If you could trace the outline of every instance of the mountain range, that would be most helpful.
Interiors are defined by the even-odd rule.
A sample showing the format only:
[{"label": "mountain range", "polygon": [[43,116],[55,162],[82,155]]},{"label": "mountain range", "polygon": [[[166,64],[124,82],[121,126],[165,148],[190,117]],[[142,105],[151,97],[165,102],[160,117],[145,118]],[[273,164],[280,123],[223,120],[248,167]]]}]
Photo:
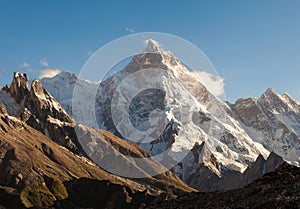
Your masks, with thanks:
[{"label": "mountain range", "polygon": [[[95,84],[82,80],[75,75],[65,72],[51,78],[45,78],[40,81],[49,91],[73,116],[75,120],[86,125],[93,126],[84,105],[82,110],[71,111],[74,86],[85,101],[95,99],[95,103],[97,127],[107,130],[120,137],[131,140],[142,131],[148,135],[155,134],[155,138],[149,143],[139,143],[139,146],[153,156],[163,153],[165,162],[160,162],[166,167],[171,167],[174,173],[190,186],[205,191],[212,191],[218,189],[233,189],[244,185],[265,173],[265,171],[274,170],[282,160],[294,165],[299,166],[300,147],[299,142],[300,132],[299,125],[300,119],[299,104],[287,94],[279,95],[270,88],[259,98],[238,99],[234,104],[223,101],[216,97],[197,79],[197,75],[186,68],[172,53],[161,48],[159,44],[152,40],[148,40],[148,44],[144,51],[133,57],[127,66],[122,70],[114,73],[99,84]],[[124,97],[122,103],[129,104],[128,115],[131,123],[116,123],[114,114],[120,117],[124,115],[120,114],[114,106],[113,98],[116,92]],[[252,174],[252,179],[242,174],[252,173],[251,168],[255,165],[260,161],[261,170],[256,174]],[[152,112],[159,109],[160,115],[155,119],[160,121],[151,126],[149,121]],[[122,91],[128,84],[133,91],[139,91],[133,99]],[[151,86],[155,80],[156,89],[146,89],[141,91],[142,86]],[[87,93],[92,88],[98,88],[96,97]],[[226,186],[223,181],[227,177],[234,180]],[[138,76],[138,83],[131,79],[125,80],[132,75]],[[162,74],[151,69],[163,69]],[[268,161],[278,162],[268,166]],[[147,81],[150,75],[154,79]],[[63,93],[58,89],[64,89]]]},{"label": "mountain range", "polygon": [[[239,99],[233,104],[222,100],[210,93],[209,89],[197,79],[197,74],[189,70],[171,52],[164,50],[155,40],[148,40],[146,49],[134,56],[125,68],[109,76],[99,83],[88,82],[73,73],[63,72],[53,77],[34,80],[29,84],[27,75],[15,72],[10,85],[4,86],[0,92],[0,133],[0,208],[167,208],[194,208],[206,208],[239,207],[249,207],[255,203],[255,198],[243,205],[237,199],[239,192],[245,197],[255,193],[268,196],[267,201],[271,202],[276,198],[269,195],[278,190],[277,201],[282,205],[299,206],[298,189],[299,174],[298,169],[300,158],[300,105],[287,94],[281,95],[269,89],[258,98]],[[84,104],[90,102],[95,104],[95,121],[91,120],[92,111],[89,106]],[[202,203],[213,199],[224,201],[218,205]],[[280,184],[281,179],[287,187],[285,191]],[[75,93],[81,99],[74,100]],[[97,95],[91,94],[95,88]],[[255,207],[265,207],[264,203]],[[197,202],[200,197],[204,201]]]}]

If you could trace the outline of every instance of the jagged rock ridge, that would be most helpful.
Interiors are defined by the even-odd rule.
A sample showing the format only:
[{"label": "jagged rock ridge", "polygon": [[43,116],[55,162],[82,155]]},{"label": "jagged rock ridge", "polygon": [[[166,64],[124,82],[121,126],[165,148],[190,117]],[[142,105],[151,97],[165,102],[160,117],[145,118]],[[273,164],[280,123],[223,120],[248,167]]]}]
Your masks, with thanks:
[{"label": "jagged rock ridge", "polygon": [[13,97],[14,97],[15,100],[19,105],[21,102],[25,97],[28,94],[29,90],[27,75],[26,74],[22,74],[18,72],[15,72],[14,75],[14,79],[13,79],[11,84],[9,88],[9,94]]},{"label": "jagged rock ridge", "polygon": [[[39,81],[34,80],[29,91],[19,105],[16,101],[8,101],[9,93],[1,91],[0,104],[1,108],[0,119],[0,207],[17,209],[35,206],[70,208],[84,207],[93,201],[80,192],[93,187],[97,193],[107,193],[97,203],[98,208],[132,207],[137,208],[141,205],[140,198],[145,202],[151,202],[158,194],[163,194],[167,197],[171,198],[182,193],[194,190],[183,183],[180,179],[170,172],[165,172],[158,176],[135,180],[126,179],[106,172],[85,156],[85,152],[81,147],[75,128],[83,129],[82,125],[75,124],[74,120],[52,96],[42,86]],[[132,155],[141,157],[150,155],[137,146],[123,140],[107,132],[84,127],[84,131],[89,135],[93,134],[93,141],[111,146],[116,156],[122,155],[124,160],[131,164],[128,156]],[[6,109],[8,103],[24,110],[18,115],[19,111],[12,116]],[[84,139],[92,140],[89,136]],[[102,153],[104,157],[108,153]],[[112,198],[108,202],[106,198]],[[161,165],[156,164],[156,168]]]}]

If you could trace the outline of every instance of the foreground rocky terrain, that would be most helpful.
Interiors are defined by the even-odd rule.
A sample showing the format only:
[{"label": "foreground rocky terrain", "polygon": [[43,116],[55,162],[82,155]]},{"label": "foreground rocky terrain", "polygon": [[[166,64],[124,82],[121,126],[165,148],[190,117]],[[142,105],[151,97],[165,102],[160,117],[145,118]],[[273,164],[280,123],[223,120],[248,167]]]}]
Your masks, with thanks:
[{"label": "foreground rocky terrain", "polygon": [[150,209],[214,209],[231,209],[235,208],[244,209],[248,208],[255,209],[259,209],[263,208],[268,209],[296,209],[300,207],[300,168],[284,163],[273,172],[267,173],[262,177],[241,189],[226,191],[203,193],[202,192],[189,194],[178,198],[175,200],[165,201],[161,201],[160,204],[157,203],[145,208]]}]

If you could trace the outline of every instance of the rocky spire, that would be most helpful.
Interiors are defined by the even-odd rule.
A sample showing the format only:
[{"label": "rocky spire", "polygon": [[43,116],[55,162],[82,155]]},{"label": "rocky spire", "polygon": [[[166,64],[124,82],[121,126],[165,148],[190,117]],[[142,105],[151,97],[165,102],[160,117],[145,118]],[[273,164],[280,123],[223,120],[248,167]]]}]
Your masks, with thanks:
[{"label": "rocky spire", "polygon": [[40,120],[44,121],[48,116],[50,116],[63,122],[72,123],[74,122],[72,118],[54,98],[51,94],[46,91],[38,80],[34,80],[32,83],[30,92],[29,93],[25,100],[25,107],[28,109],[37,116]]},{"label": "rocky spire", "polygon": [[29,92],[29,88],[27,76],[26,74],[22,74],[18,72],[14,72],[14,76],[11,84],[8,91],[11,96],[14,97],[15,100],[19,105],[21,102],[25,97],[28,93]]},{"label": "rocky spire", "polygon": [[75,122],[73,119],[63,108],[56,100],[41,84],[39,80],[33,80],[31,86],[30,91],[27,95],[25,99],[24,106],[24,111],[21,116],[22,120],[35,129],[41,132],[58,144],[65,147],[74,153],[81,155],[85,155],[82,149],[75,132],[74,128]]}]

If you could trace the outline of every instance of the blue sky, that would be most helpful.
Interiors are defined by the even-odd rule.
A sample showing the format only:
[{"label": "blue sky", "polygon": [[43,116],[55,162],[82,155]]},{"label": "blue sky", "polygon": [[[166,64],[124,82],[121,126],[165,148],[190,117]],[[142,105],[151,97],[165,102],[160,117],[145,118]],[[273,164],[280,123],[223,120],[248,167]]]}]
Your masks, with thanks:
[{"label": "blue sky", "polygon": [[[174,34],[190,41],[199,47],[211,60],[221,77],[225,78],[225,91],[227,99],[232,102],[241,97],[260,96],[267,88],[271,87],[280,93],[288,92],[291,96],[300,101],[300,37],[300,1],[294,0],[262,0],[242,1],[238,0],[218,1],[214,0],[200,1],[142,1],[94,1],[74,0],[70,1],[48,0],[28,0],[24,1],[0,0],[0,85],[11,82],[12,72],[17,70],[29,73],[31,77],[37,77],[44,67],[40,61],[47,61],[49,67],[78,73],[88,58],[90,53],[95,51],[105,44],[115,39],[133,32],[161,32]],[[29,64],[31,68],[26,67],[25,63]]]}]

